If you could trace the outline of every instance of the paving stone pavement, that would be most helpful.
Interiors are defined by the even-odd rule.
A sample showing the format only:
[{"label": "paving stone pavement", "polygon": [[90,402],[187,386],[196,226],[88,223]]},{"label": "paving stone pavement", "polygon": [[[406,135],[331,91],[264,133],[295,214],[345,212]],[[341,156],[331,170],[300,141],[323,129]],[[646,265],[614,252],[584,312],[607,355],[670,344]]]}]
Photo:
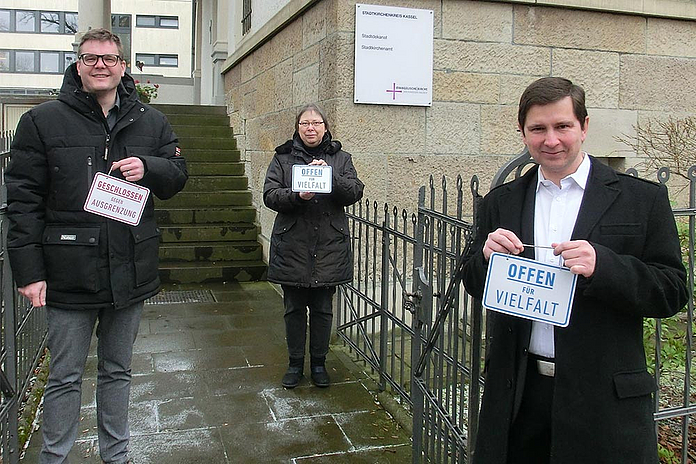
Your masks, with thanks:
[{"label": "paving stone pavement", "polygon": [[[324,389],[314,387],[306,376],[297,388],[286,391],[279,382],[288,364],[284,337],[282,298],[267,281],[209,286],[217,302],[146,304],[134,351],[130,414],[131,454],[136,464],[247,463],[294,463],[298,464],[349,463],[407,463],[411,461],[410,437],[375,400],[375,384],[338,350],[332,350],[326,359],[333,385]],[[95,387],[96,379],[96,339],[93,340],[85,372],[79,437],[69,457],[71,463],[100,464],[96,431]],[[22,463],[37,463],[41,440],[40,429],[33,434]]]}]

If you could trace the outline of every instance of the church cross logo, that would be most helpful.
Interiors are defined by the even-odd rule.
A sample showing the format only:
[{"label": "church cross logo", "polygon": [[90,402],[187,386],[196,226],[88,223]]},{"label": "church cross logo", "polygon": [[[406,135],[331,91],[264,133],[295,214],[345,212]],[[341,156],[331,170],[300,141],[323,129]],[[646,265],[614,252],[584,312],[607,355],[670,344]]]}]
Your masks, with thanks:
[{"label": "church cross logo", "polygon": [[396,90],[396,85],[397,84],[393,83],[393,88],[391,89],[387,89],[386,92],[391,93],[392,93],[393,98],[391,99],[395,100],[396,93],[402,93],[402,90]]}]

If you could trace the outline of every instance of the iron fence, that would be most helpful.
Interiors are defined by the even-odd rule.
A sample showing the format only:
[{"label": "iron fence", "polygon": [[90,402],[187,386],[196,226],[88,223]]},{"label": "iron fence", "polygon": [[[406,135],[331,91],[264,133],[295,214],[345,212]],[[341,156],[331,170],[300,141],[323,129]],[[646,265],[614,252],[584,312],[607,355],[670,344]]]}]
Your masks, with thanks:
[{"label": "iron fence", "polygon": [[[484,385],[481,373],[485,352],[487,319],[479,301],[470,298],[456,276],[460,257],[472,237],[479,182],[475,176],[468,187],[459,177],[453,192],[449,190],[444,178],[437,188],[432,177],[429,186],[420,188],[417,215],[366,201],[348,209],[355,253],[355,276],[352,283],[341,288],[337,305],[337,334],[354,355],[355,360],[363,363],[378,381],[380,389],[392,395],[413,415],[413,463],[467,463],[476,433],[481,393]],[[664,453],[685,463],[695,460],[696,428],[690,424],[690,416],[696,412],[692,359],[693,353],[693,298],[683,312],[667,320],[646,321],[646,349],[659,389],[655,396],[655,419]],[[674,212],[681,232],[690,288],[694,289],[694,244],[696,232],[696,166],[681,177],[685,192],[677,197],[689,206],[675,207]],[[530,161],[526,151],[501,168],[494,178],[494,186],[521,174]],[[657,181],[666,183],[670,178],[668,169],[658,171]]]},{"label": "iron fence", "polygon": [[15,290],[5,248],[7,232],[6,207],[6,194],[4,182],[4,173],[9,161],[9,148],[13,133],[1,133],[0,138],[0,232],[1,236],[0,249],[0,292],[1,331],[0,338],[2,344],[0,351],[0,455],[4,463],[15,464],[19,462],[18,416],[20,404],[31,385],[31,379],[45,347],[46,323],[42,308],[33,308],[30,303]]},{"label": "iron fence", "polygon": [[[377,204],[368,201],[351,207],[348,215],[355,247],[355,278],[351,284],[343,286],[337,304],[337,334],[355,354],[355,359],[365,363],[378,378],[380,389],[392,392],[403,405],[413,413],[414,463],[420,455],[427,462],[463,462],[467,447],[467,432],[475,428],[481,388],[482,343],[486,317],[480,305],[469,297],[459,283],[448,288],[466,244],[473,238],[472,210],[465,211],[467,203],[473,204],[477,195],[478,181],[473,179],[469,190],[459,176],[453,194],[449,191],[444,177],[439,188],[432,177],[428,188],[420,188],[417,215],[385,206],[380,210]],[[420,377],[413,376],[413,369],[428,339],[445,294],[452,296],[449,316],[438,328],[439,336],[432,348],[432,354]]]}]

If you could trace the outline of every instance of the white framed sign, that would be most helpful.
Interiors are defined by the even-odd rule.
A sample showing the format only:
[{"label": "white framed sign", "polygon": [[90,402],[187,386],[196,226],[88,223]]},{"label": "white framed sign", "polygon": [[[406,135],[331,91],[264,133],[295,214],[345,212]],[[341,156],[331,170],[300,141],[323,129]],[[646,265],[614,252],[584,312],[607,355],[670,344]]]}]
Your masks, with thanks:
[{"label": "white framed sign", "polygon": [[84,205],[84,210],[102,216],[131,225],[138,225],[147,201],[150,191],[145,187],[98,172],[95,177]]},{"label": "white framed sign", "polygon": [[292,192],[332,193],[332,167],[328,165],[324,166],[316,165],[293,165],[292,170]]},{"label": "white framed sign", "polygon": [[429,10],[376,5],[356,4],[355,59],[354,103],[397,105],[432,106],[433,57],[433,11]]},{"label": "white framed sign", "polygon": [[542,263],[529,259],[508,254],[494,253],[490,257],[484,290],[483,305],[488,309],[519,317],[547,323],[566,328],[569,323],[577,279],[577,275],[571,273],[568,268]]}]

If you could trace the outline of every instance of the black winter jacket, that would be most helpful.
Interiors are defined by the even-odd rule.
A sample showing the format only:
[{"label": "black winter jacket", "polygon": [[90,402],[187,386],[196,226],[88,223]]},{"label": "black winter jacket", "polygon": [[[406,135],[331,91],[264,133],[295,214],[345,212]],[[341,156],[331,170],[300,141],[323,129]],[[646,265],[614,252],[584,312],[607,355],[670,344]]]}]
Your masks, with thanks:
[{"label": "black winter jacket", "polygon": [[[349,153],[342,151],[340,142],[332,141],[328,130],[317,154],[310,155],[298,135],[277,148],[266,175],[263,197],[266,206],[278,212],[272,233],[268,275],[269,281],[281,284],[305,287],[333,286],[352,281],[353,265],[351,239],[344,208],[362,199],[364,185],[358,178]],[[333,179],[331,194],[317,194],[310,200],[301,199],[298,192],[292,192],[292,166],[296,164],[308,165],[314,158],[323,159],[332,167]]]},{"label": "black winter jacket", "polygon": [[[66,71],[58,100],[41,104],[27,112],[20,120],[11,149],[11,161],[5,176],[7,188],[9,225],[7,245],[14,278],[19,287],[43,280],[47,281],[47,305],[67,309],[123,308],[155,295],[159,291],[158,260],[159,231],[155,222],[153,196],[163,199],[170,198],[184,187],[187,177],[186,164],[177,147],[178,141],[164,115],[139,101],[132,76],[126,74],[119,85],[120,111],[115,127],[110,132],[101,108],[95,98],[82,90],[82,84],[74,63]],[[139,225],[131,226],[84,211],[83,207],[94,176],[98,172],[107,173],[112,162],[132,156],[140,157],[145,166],[145,175],[138,183],[151,191]],[[122,178],[120,171],[110,175]]]}]

